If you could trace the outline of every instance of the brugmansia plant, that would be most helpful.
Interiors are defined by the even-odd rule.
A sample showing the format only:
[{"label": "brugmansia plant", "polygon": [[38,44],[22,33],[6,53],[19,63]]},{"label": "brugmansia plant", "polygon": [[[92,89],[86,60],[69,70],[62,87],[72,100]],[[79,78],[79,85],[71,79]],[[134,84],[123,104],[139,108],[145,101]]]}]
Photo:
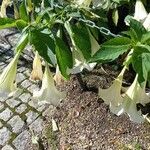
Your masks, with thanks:
[{"label": "brugmansia plant", "polygon": [[[130,29],[125,34],[120,37],[115,38],[108,41],[107,41],[101,45],[101,49],[91,58],[92,63],[94,61],[102,63],[112,61],[122,54],[127,53],[128,54],[125,60],[123,69],[119,75],[114,81],[111,87],[107,89],[99,89],[99,95],[104,101],[104,102],[110,106],[110,110],[114,113],[118,115],[122,114],[123,113],[127,113],[132,121],[136,122],[140,122],[144,121],[144,119],[141,110],[137,110],[137,104],[139,103],[145,106],[145,104],[149,103],[150,102],[150,98],[146,92],[145,89],[147,81],[149,81],[150,77],[150,42],[149,24],[148,21],[145,27],[144,23],[139,21],[147,20],[148,15],[144,7],[144,6],[140,0],[137,0],[135,6],[135,12],[134,17],[130,16],[127,16],[125,20],[128,25],[129,25]],[[132,65],[135,72],[136,72],[136,76],[133,82],[129,88],[124,93],[123,94],[121,90],[122,88],[122,81],[125,70],[129,68],[129,65]],[[139,12],[139,8],[141,9],[140,14]]]},{"label": "brugmansia plant", "polygon": [[[134,2],[127,0],[105,0],[101,1],[97,0],[54,0],[50,1],[44,0],[16,0],[15,2],[3,0],[1,5],[0,18],[0,29],[14,27],[19,29],[21,33],[19,41],[15,48],[15,56],[13,60],[3,72],[0,77],[0,96],[6,96],[10,93],[16,91],[15,84],[15,80],[17,69],[17,62],[24,48],[29,44],[32,46],[35,56],[33,63],[33,68],[30,79],[35,80],[42,80],[42,86],[40,90],[33,93],[33,97],[39,102],[49,103],[53,105],[58,106],[61,99],[64,99],[66,94],[63,92],[59,92],[55,86],[54,79],[58,85],[64,79],[69,79],[70,75],[79,73],[86,69],[90,71],[95,67],[97,63],[101,63],[101,64],[113,61],[123,54],[126,55],[121,73],[116,78],[108,89],[103,89],[99,88],[99,95],[110,108],[110,112],[120,115],[124,113],[128,114],[131,120],[135,122],[143,122],[144,120],[141,110],[137,110],[137,104],[141,104],[144,106],[150,102],[150,97],[145,90],[147,82],[150,80],[150,21],[150,16],[147,12],[141,0],[137,0]],[[128,26],[126,31],[121,30],[119,35],[112,34],[108,28],[109,28],[110,23],[117,28],[122,17],[119,8],[129,6],[135,6],[135,14],[129,14],[126,17],[125,22]],[[129,66],[132,66],[136,74],[135,78],[132,84],[124,90],[122,83],[124,75]],[[14,11],[14,16],[11,18],[7,17],[6,9],[8,5],[13,5]],[[49,66],[56,67],[56,74],[54,77],[50,71]],[[43,69],[41,61],[45,61],[45,69],[43,75]],[[110,12],[112,12],[110,21],[107,16]],[[11,78],[11,82],[7,82],[9,78]],[[111,37],[115,35],[115,39]],[[132,12],[130,9],[128,12]]]}]

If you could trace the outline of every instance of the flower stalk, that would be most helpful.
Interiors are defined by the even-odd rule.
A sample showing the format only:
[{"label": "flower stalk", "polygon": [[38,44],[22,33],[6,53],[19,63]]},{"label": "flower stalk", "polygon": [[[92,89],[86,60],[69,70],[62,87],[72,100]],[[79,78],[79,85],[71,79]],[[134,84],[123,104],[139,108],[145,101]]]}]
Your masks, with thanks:
[{"label": "flower stalk", "polygon": [[38,100],[39,103],[47,103],[51,104],[55,106],[58,106],[60,102],[61,99],[64,99],[66,94],[64,93],[66,92],[60,92],[56,89],[53,78],[52,73],[50,71],[48,64],[46,63],[44,75],[43,74],[42,86],[40,90],[39,91],[35,91],[33,94],[33,98]]}]

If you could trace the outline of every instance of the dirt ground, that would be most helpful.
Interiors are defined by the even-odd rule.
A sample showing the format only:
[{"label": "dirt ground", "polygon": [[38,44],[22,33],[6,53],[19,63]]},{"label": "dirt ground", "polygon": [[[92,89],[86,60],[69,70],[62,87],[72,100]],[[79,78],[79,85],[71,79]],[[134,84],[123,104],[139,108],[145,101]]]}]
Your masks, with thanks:
[{"label": "dirt ground", "polygon": [[[110,112],[108,108],[98,96],[97,92],[87,91],[83,91],[75,75],[71,80],[64,83],[61,87],[63,90],[67,91],[67,96],[65,100],[61,104],[53,113],[53,115],[48,117],[47,121],[51,120],[51,116],[56,122],[60,131],[54,132],[51,129],[51,122],[47,122],[47,130],[44,134],[45,140],[48,147],[44,149],[53,150],[106,150],[150,150],[150,123],[146,122],[142,124],[136,124],[130,121],[128,115],[123,115],[118,117]],[[109,87],[112,82],[113,78],[117,76],[118,72],[116,71],[114,66],[104,67],[105,71],[99,67],[90,73],[83,73],[82,76],[83,80],[86,81],[88,87],[98,87],[105,88]],[[128,79],[125,84],[128,84],[133,77],[133,75],[128,73],[125,78]]]}]

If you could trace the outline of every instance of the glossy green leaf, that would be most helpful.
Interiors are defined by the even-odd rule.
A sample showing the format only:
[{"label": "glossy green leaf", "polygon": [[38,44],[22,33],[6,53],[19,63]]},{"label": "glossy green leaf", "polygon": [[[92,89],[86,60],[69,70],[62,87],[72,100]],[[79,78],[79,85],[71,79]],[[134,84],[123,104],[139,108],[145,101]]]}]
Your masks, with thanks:
[{"label": "glossy green leaf", "polygon": [[149,43],[150,45],[150,31],[142,35],[141,43]]},{"label": "glossy green leaf", "polygon": [[19,9],[20,18],[25,21],[28,22],[29,20],[29,15],[27,13],[25,2],[26,1],[23,1],[20,6]]},{"label": "glossy green leaf", "polygon": [[0,18],[0,29],[8,28],[15,27],[16,26],[15,21],[14,19],[10,18]]},{"label": "glossy green leaf", "polygon": [[67,72],[69,68],[72,68],[73,64],[72,54],[71,50],[67,47],[64,41],[60,38],[56,37],[56,46],[55,50],[56,52],[57,62],[59,66],[59,68],[63,76],[67,79],[69,78],[69,76]]},{"label": "glossy green leaf", "polygon": [[54,41],[50,36],[49,34],[44,33],[39,30],[34,30],[30,32],[30,44],[33,44],[35,48],[35,50],[37,50],[42,57],[49,63],[53,64],[53,66],[55,62],[54,61],[55,46]]},{"label": "glossy green leaf", "polygon": [[136,35],[137,40],[136,38],[135,40],[141,41],[142,35],[146,33],[147,32],[143,25],[142,24],[142,23],[136,20],[129,16],[128,17],[127,15],[126,20],[129,24],[131,29],[135,30],[134,31],[134,35],[136,32],[137,37]]},{"label": "glossy green leaf", "polygon": [[91,56],[91,44],[89,34],[87,29],[86,26],[85,26],[81,24],[80,24],[77,26],[75,25],[71,27],[73,33],[72,37],[73,35],[73,39],[75,43],[75,44],[77,47],[82,53],[84,57],[84,58],[88,60]]},{"label": "glossy green leaf", "polygon": [[123,37],[119,37],[112,39],[102,44],[101,49],[91,58],[90,62],[94,62],[97,61],[102,63],[105,62],[109,62],[114,60],[122,54],[130,49],[131,45],[131,40],[129,38]]},{"label": "glossy green leaf", "polygon": [[136,73],[137,72],[138,74],[138,80],[140,84],[141,84],[148,79],[148,75],[150,74],[150,53],[142,53],[142,54],[137,56],[136,59],[133,59],[133,64],[132,62],[133,66],[133,67]]},{"label": "glossy green leaf", "polygon": [[23,21],[25,20],[20,19],[18,20],[16,20],[16,25],[19,30],[22,30],[28,25],[27,22]]},{"label": "glossy green leaf", "polygon": [[28,33],[24,32],[23,32],[20,37],[16,46],[15,45],[15,50],[18,51],[23,51],[26,46],[28,43]]}]

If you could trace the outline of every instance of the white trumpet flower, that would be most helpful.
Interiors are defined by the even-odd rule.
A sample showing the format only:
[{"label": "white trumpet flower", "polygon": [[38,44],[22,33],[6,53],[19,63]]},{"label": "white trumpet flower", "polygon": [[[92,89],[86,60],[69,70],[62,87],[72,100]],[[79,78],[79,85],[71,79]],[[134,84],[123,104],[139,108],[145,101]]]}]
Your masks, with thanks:
[{"label": "white trumpet flower", "polygon": [[145,92],[145,87],[143,88],[141,88],[137,80],[138,79],[138,75],[136,75],[136,76],[133,83],[132,84],[128,89],[125,94],[124,98],[123,99],[123,103],[121,107],[120,105],[120,112],[119,110],[118,115],[124,112],[125,113],[127,113],[130,118],[130,120],[134,121],[135,122],[140,123],[144,121],[144,120],[141,110],[137,111],[137,106],[136,108],[137,103],[141,103],[141,104],[145,105],[145,104],[150,102],[150,98]]},{"label": "white trumpet flower", "polygon": [[0,97],[6,98],[8,96],[13,96],[18,91],[15,82],[14,84],[16,77],[17,68],[17,64],[20,54],[20,52],[18,52],[12,60],[4,70],[0,76]]},{"label": "white trumpet flower", "polygon": [[[87,69],[88,71],[92,71],[96,64],[97,63],[87,63],[85,59],[83,58],[81,58],[82,56],[81,57],[82,53],[80,56],[80,59],[79,57],[75,57],[74,67],[71,69],[67,71],[72,74],[75,74],[79,73],[83,71],[83,69]],[[76,51],[72,52],[75,53],[75,52]],[[77,51],[76,53],[78,53]]]},{"label": "white trumpet flower", "polygon": [[33,94],[33,98],[38,100],[39,103],[49,103],[55,106],[59,106],[58,105],[60,101],[60,100],[65,98],[66,94],[65,92],[59,92],[56,88],[54,84],[54,82],[51,72],[50,72],[48,64],[46,63],[45,71],[43,77],[42,83],[42,87],[41,87],[40,91],[35,91]]},{"label": "white trumpet flower", "polygon": [[[94,63],[88,63],[85,59],[83,55],[80,51],[80,50],[77,49],[74,43],[73,39],[72,38],[72,42],[74,46],[73,52],[74,58],[74,65],[73,69],[70,70],[71,75],[72,74],[76,74],[79,73],[83,71],[83,69],[87,69],[88,71],[92,71],[96,65],[95,61]],[[89,31],[89,35],[91,44],[91,55],[94,55],[100,48],[100,46],[91,33]]]},{"label": "white trumpet flower", "polygon": [[123,113],[127,113],[130,118],[130,120],[136,123],[140,123],[144,121],[145,120],[143,116],[142,117],[142,113],[141,110],[137,111],[137,107],[136,104],[137,104],[134,97],[134,100],[132,97],[132,99],[127,95],[125,95],[123,104],[121,104],[123,105],[119,107],[121,108],[121,107],[123,108],[119,110],[121,111],[117,113],[119,114],[120,112],[120,114]]},{"label": "white trumpet flower", "polygon": [[147,16],[148,15],[146,10],[141,0],[136,0],[135,8],[135,12],[134,17],[137,21],[143,21]]},{"label": "white trumpet flower", "polygon": [[38,55],[38,51],[36,51],[35,56],[33,62],[33,69],[31,73],[30,79],[35,80],[42,80],[43,75],[42,66],[39,54]]},{"label": "white trumpet flower", "polygon": [[143,24],[143,25],[146,29],[146,30],[150,31],[150,13],[149,13],[146,18]]},{"label": "white trumpet flower", "polygon": [[1,5],[0,12],[0,17],[3,18],[7,17],[6,12],[6,8],[10,5],[11,1],[9,0],[3,0]]},{"label": "white trumpet flower", "polygon": [[123,75],[126,69],[126,67],[124,67],[121,72],[118,76],[114,81],[112,85],[107,89],[103,89],[99,88],[99,94],[100,98],[102,98],[106,104],[108,104],[110,108],[110,111],[115,114],[118,114],[119,110],[120,112],[120,107],[118,107],[122,104],[123,100],[122,96],[121,95],[121,91],[122,85]]},{"label": "white trumpet flower", "polygon": [[57,64],[56,68],[56,72],[54,78],[55,81],[57,85],[60,85],[64,80],[64,79],[59,69],[59,66]]},{"label": "white trumpet flower", "polygon": [[148,14],[141,0],[137,0],[135,6],[135,10],[134,19],[136,19],[136,20],[141,22],[146,29],[147,30],[149,31],[150,29],[150,13]]}]

